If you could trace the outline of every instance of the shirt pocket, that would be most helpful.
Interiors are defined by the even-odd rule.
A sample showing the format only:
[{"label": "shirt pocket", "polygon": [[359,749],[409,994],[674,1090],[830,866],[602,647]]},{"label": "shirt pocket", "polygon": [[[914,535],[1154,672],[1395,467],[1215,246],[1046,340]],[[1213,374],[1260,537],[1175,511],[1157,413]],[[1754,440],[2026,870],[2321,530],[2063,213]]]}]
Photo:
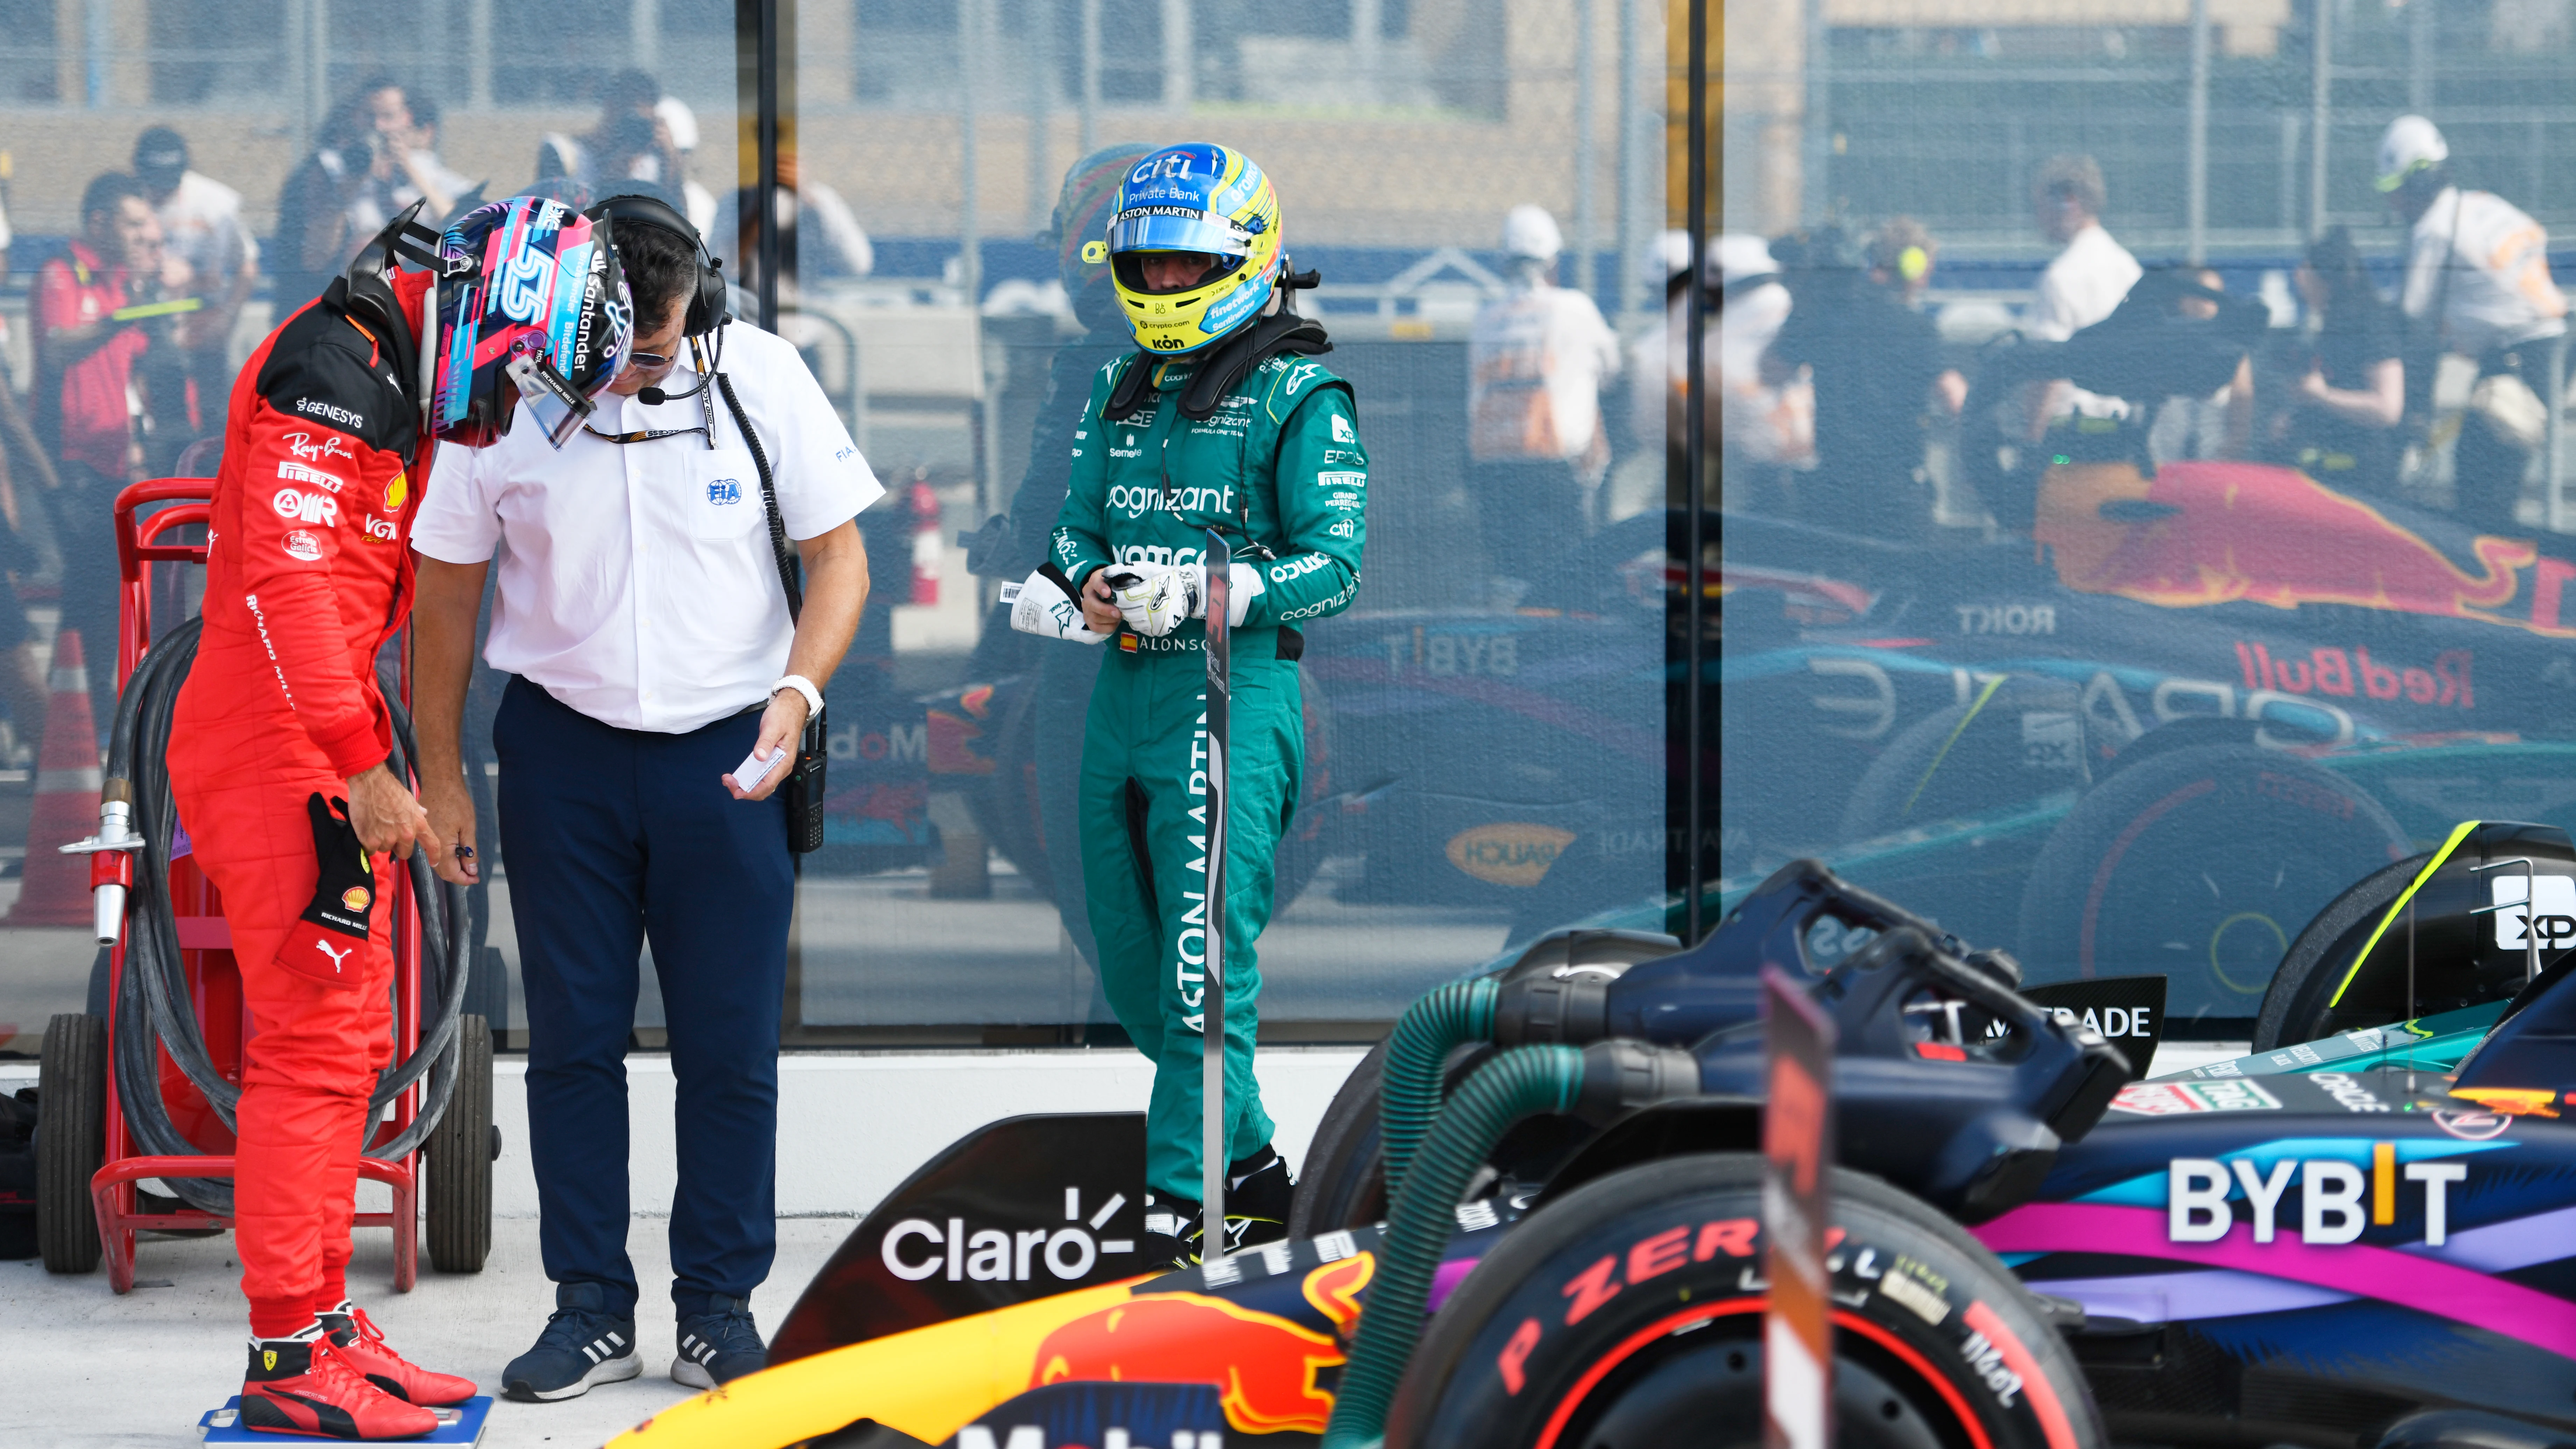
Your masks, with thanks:
[{"label": "shirt pocket", "polygon": [[700,539],[727,540],[742,538],[761,525],[765,509],[753,461],[747,452],[733,450],[698,451],[691,454],[688,495],[682,503],[691,535]]}]

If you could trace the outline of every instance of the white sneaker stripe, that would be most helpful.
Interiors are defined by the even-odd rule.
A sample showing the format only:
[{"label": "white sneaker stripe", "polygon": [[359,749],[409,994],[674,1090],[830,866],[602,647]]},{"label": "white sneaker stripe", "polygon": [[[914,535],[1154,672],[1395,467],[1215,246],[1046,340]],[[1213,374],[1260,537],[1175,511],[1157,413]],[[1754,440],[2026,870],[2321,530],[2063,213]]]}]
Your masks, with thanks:
[{"label": "white sneaker stripe", "polygon": [[609,1331],[605,1337],[605,1341],[615,1347],[621,1348],[625,1346],[625,1342],[620,1335],[613,1331]]},{"label": "white sneaker stripe", "polygon": [[601,1361],[601,1355],[594,1345],[585,1345],[581,1351],[587,1356],[591,1363],[595,1365]]}]

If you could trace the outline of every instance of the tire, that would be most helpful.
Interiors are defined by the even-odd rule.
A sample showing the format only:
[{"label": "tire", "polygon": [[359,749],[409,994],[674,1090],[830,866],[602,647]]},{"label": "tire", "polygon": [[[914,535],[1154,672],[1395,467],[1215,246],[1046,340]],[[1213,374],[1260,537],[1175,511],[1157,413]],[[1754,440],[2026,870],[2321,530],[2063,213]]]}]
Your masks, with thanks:
[{"label": "tire", "polygon": [[1838,838],[1850,843],[1967,814],[1992,811],[2088,783],[2080,689],[2068,682],[2047,678],[2009,677],[1982,700],[1942,708],[1902,729],[1862,774],[1845,805]]},{"label": "tire", "polygon": [[[1389,1449],[1584,1449],[1655,1444],[1754,1446],[1762,1436],[1761,1161],[1750,1154],[1668,1158],[1604,1176],[1544,1208],[1484,1258],[1432,1319],[1394,1403],[1385,1442]],[[2097,1449],[2108,1442],[2098,1412],[2071,1357],[2030,1296],[1995,1257],[1927,1206],[1871,1177],[1836,1169],[1830,1215],[1845,1235],[1836,1251],[1835,1437],[1842,1449]],[[1890,1274],[1909,1286],[1901,1303],[1884,1292]]]},{"label": "tire", "polygon": [[97,1268],[102,1252],[90,1182],[103,1163],[107,1054],[106,1024],[99,1015],[57,1014],[50,1019],[41,1048],[39,1116],[35,1142],[37,1161],[37,1223],[41,1258],[49,1273],[88,1274]]},{"label": "tire", "polygon": [[1289,1237],[1296,1239],[1383,1220],[1386,1210],[1384,1182],[1378,1156],[1380,1104],[1387,1044],[1383,1039],[1363,1057],[1336,1092],[1309,1145],[1292,1198]]},{"label": "tire", "polygon": [[2116,772],[2080,799],[2049,836],[2023,889],[2017,948],[2031,985],[2138,972],[2168,976],[2167,1019],[2212,1021],[2228,1032],[2248,1031],[2291,944],[2291,933],[2327,906],[2349,883],[2407,855],[2412,844],[2383,807],[2343,777],[2290,755],[2250,746],[2220,745],[2173,750]]},{"label": "tire", "polygon": [[487,1021],[478,1015],[459,1017],[458,1079],[445,1113],[424,1144],[428,1177],[425,1195],[428,1243],[432,1268],[442,1273],[474,1273],[482,1270],[491,1247],[492,1159],[497,1155],[492,1122],[492,1043]]},{"label": "tire", "polygon": [[[2512,998],[2526,983],[2520,952],[2491,949],[2485,917],[2472,914],[2487,892],[2481,878],[2447,870],[2429,881],[2412,906],[2418,938],[2410,1000],[2403,945],[2409,922],[2401,915],[2365,975],[2349,969],[2384,917],[2433,857],[2429,851],[2386,866],[2355,883],[2315,916],[2291,946],[2266,995],[2252,1035],[2252,1050],[2265,1051],[2414,1017],[2430,1016]],[[2564,864],[2543,854],[2543,864]]]}]

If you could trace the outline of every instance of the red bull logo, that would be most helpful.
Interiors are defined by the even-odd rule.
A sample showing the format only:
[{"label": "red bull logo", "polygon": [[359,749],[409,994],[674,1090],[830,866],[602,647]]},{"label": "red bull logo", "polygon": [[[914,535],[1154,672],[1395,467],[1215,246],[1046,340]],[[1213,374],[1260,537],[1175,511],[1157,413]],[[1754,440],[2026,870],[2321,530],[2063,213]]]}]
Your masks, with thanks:
[{"label": "red bull logo", "polygon": [[1218,1390],[1228,1423],[1243,1433],[1323,1432],[1333,1407],[1334,1395],[1316,1386],[1319,1372],[1344,1362],[1344,1352],[1335,1337],[1213,1297],[1180,1293],[1145,1295],[1062,1325],[1041,1342],[1029,1386],[1034,1388],[1067,1381],[1120,1381],[1209,1384]]},{"label": "red bull logo", "polygon": [[[2291,468],[2238,462],[2179,461],[2163,465],[2150,480],[2125,463],[2053,467],[2043,481],[2034,538],[2053,549],[2060,583],[2079,592],[2118,595],[2166,607],[2197,607],[2245,600],[2287,610],[2308,603],[2335,604],[2495,623],[2520,623],[2487,613],[2512,601],[2539,552],[2530,542],[2479,534],[2470,544],[2478,571],[2465,570],[2420,534],[2391,520],[2369,504],[2327,488]],[[2536,590],[2531,628],[2559,633],[2555,588],[2544,620]]]},{"label": "red bull logo", "polygon": [[2413,703],[2466,710],[2474,709],[2473,651],[2462,649],[2443,650],[2434,657],[2430,669],[2399,665],[2383,657],[2375,660],[2368,648],[2316,648],[2302,652],[2288,648],[2276,656],[2264,642],[2239,641],[2235,647],[2246,690],[2270,690],[2299,695],[2314,693],[2349,698],[2358,695],[2379,701],[2409,700]]}]

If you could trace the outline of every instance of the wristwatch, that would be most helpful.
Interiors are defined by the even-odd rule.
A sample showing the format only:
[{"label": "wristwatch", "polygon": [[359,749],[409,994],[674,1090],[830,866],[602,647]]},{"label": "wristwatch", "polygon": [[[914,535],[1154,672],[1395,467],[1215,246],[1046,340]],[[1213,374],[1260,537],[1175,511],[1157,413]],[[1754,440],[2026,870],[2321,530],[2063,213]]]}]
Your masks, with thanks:
[{"label": "wristwatch", "polygon": [[812,682],[803,676],[790,674],[775,682],[768,693],[772,697],[782,690],[793,689],[803,697],[808,706],[809,720],[820,718],[824,711],[824,701],[820,692]]}]

